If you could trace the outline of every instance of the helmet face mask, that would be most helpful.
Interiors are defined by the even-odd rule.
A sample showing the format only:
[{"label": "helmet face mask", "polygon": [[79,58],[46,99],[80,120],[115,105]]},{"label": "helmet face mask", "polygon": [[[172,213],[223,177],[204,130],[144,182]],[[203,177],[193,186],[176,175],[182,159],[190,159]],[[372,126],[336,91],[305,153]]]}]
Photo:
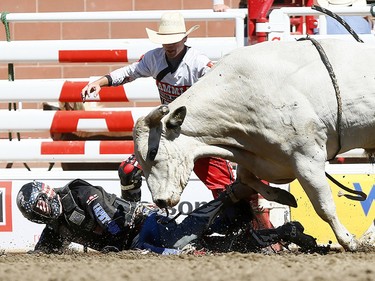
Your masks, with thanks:
[{"label": "helmet face mask", "polygon": [[54,189],[45,184],[41,182],[34,181],[24,185],[20,190],[17,196],[17,205],[24,217],[34,222],[43,224],[48,223],[56,219],[60,216],[61,212],[61,205],[60,200]]}]

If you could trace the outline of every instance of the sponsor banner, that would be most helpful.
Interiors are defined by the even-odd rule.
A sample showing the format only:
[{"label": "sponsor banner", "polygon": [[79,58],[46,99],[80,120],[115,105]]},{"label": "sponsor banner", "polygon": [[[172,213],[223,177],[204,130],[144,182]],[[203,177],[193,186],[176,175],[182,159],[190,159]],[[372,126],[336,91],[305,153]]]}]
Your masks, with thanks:
[{"label": "sponsor banner", "polygon": [[[330,181],[329,182],[332,192],[333,198],[335,202],[339,219],[350,232],[360,238],[365,231],[370,227],[375,217],[375,174],[332,174],[333,177],[347,187],[356,190],[365,192],[368,196],[365,201],[353,201],[341,195],[347,193]],[[298,181],[293,181],[290,186],[290,192],[296,197],[298,204],[298,208],[291,208],[291,220],[297,220],[302,222],[305,228],[306,232],[317,238],[318,242],[326,244],[330,241],[338,243],[329,225],[322,220],[316,213]]]},{"label": "sponsor banner", "polygon": [[0,181],[0,232],[12,232],[12,207],[11,203],[12,193],[12,183],[10,182],[4,181]]}]

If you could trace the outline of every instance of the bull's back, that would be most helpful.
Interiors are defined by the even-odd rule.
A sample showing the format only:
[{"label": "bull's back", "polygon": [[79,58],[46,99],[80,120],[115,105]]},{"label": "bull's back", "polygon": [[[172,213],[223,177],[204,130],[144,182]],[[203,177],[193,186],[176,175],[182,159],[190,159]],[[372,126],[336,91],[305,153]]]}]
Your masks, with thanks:
[{"label": "bull's back", "polygon": [[[295,137],[295,131],[303,131],[306,127],[306,123],[313,122],[315,127],[312,131],[325,128],[328,135],[336,130],[337,114],[337,95],[334,88],[332,78],[328,73],[327,66],[331,68],[336,79],[343,107],[345,118],[349,118],[351,125],[359,125],[364,123],[363,118],[356,117],[371,114],[370,107],[375,99],[375,68],[371,66],[371,62],[375,61],[375,48],[368,44],[329,39],[319,41],[325,54],[319,53],[315,46],[308,40],[297,42],[267,42],[237,49],[220,60],[212,70],[171,105],[172,108],[184,105],[188,107],[188,112],[196,119],[202,118],[202,123],[210,120],[233,127],[237,130],[236,124],[253,124],[245,128],[244,134],[262,134],[273,141],[280,141],[280,135],[285,142]],[[355,104],[354,112],[361,111],[362,113],[356,116],[351,113]],[[326,56],[326,63],[321,59]],[[275,134],[275,138],[269,137]]]},{"label": "bull's back", "polygon": [[[297,42],[266,42],[251,46],[239,48],[222,58],[211,71],[182,96],[182,100],[176,104],[185,104],[186,100],[213,103],[224,106],[243,104],[249,104],[248,100],[263,100],[290,99],[296,98],[296,93],[303,95],[312,103],[319,103],[332,96],[333,87],[329,88],[332,82],[330,77],[318,51],[309,40]],[[358,84],[367,83],[373,85],[374,68],[370,65],[375,59],[375,46],[362,43],[351,42],[334,39],[327,39],[319,41],[336,76],[338,83],[343,89],[343,98],[353,98],[353,92],[346,97],[346,89],[358,88]],[[288,87],[293,89],[288,91]]]}]

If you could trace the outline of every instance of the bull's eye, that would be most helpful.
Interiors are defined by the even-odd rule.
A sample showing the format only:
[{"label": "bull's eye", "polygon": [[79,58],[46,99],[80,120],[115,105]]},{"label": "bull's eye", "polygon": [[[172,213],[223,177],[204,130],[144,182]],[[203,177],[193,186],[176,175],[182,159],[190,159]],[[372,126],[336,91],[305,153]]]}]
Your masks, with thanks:
[{"label": "bull's eye", "polygon": [[148,158],[152,161],[155,159],[157,152],[157,148],[152,148],[154,149],[150,149],[148,154]]}]

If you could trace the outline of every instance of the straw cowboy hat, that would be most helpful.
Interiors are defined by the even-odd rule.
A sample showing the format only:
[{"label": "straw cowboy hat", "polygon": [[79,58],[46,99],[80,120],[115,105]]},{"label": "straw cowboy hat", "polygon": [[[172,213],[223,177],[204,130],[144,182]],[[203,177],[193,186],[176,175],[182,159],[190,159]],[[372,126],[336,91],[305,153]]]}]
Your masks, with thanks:
[{"label": "straw cowboy hat", "polygon": [[355,7],[362,6],[366,6],[367,4],[366,0],[317,0],[317,2],[321,7],[326,8],[345,7],[351,6]]},{"label": "straw cowboy hat", "polygon": [[146,28],[146,31],[150,40],[154,43],[161,44],[172,44],[180,41],[184,38],[189,34],[199,28],[199,24],[192,27],[187,31],[186,30],[184,17],[180,13],[176,12],[169,12],[163,14],[159,26],[159,30],[155,31],[148,28]]}]

